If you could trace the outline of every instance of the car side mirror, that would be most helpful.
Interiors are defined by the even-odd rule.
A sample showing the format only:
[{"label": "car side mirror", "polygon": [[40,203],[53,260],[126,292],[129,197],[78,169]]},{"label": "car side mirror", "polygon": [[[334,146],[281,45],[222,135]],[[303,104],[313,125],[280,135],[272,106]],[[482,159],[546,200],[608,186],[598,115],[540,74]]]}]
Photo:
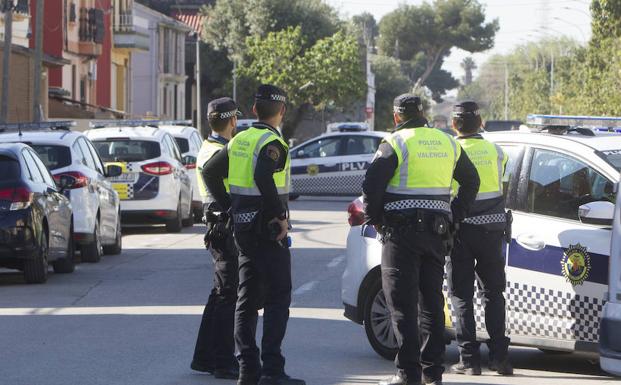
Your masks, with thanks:
[{"label": "car side mirror", "polygon": [[608,201],[595,201],[580,206],[578,210],[578,214],[581,222],[587,224],[610,226],[612,225],[614,216],[615,205]]},{"label": "car side mirror", "polygon": [[76,182],[76,178],[73,177],[69,175],[61,175],[59,179],[57,184],[59,189],[59,192],[62,193],[66,190],[70,189],[74,186]]},{"label": "car side mirror", "polygon": [[106,168],[106,177],[115,177],[120,176],[123,172],[122,167],[117,165],[107,165]]}]

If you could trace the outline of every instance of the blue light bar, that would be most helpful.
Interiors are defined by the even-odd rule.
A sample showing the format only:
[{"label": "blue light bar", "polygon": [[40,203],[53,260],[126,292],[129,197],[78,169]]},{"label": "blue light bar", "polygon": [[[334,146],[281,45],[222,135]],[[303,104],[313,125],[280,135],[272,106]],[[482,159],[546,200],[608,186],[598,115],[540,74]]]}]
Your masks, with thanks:
[{"label": "blue light bar", "polygon": [[16,123],[0,124],[0,128],[4,131],[36,130],[53,129],[63,129],[68,130],[72,127],[76,126],[76,121],[47,121],[45,122],[34,122]]},{"label": "blue light bar", "polygon": [[552,115],[546,115],[532,114],[527,116],[527,124],[536,126],[555,125],[563,125],[575,127],[585,127],[608,128],[621,127],[621,117],[610,117],[588,116],[574,116]]},{"label": "blue light bar", "polygon": [[192,120],[162,120],[157,122],[158,127],[159,126],[190,126],[194,123],[193,122]]}]

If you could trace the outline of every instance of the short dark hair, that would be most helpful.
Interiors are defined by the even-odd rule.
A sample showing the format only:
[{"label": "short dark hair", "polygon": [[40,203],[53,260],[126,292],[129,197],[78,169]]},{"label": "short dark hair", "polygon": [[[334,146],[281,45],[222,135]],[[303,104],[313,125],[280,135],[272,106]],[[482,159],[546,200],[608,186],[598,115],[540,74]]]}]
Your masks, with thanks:
[{"label": "short dark hair", "polygon": [[233,118],[233,117],[225,119],[215,118],[210,118],[208,119],[209,123],[209,126],[212,131],[219,133],[225,130],[229,123]]},{"label": "short dark hair", "polygon": [[270,119],[279,114],[281,109],[284,104],[280,102],[277,102],[260,99],[255,99],[255,107],[258,120],[265,120]]},{"label": "short dark hair", "polygon": [[478,132],[482,124],[481,116],[477,116],[457,117],[453,117],[453,121],[457,130],[461,133],[468,134],[473,134]]},{"label": "short dark hair", "polygon": [[409,111],[406,113],[397,113],[397,114],[401,120],[401,121],[406,122],[413,119],[418,118],[423,118],[425,114],[421,111]]}]

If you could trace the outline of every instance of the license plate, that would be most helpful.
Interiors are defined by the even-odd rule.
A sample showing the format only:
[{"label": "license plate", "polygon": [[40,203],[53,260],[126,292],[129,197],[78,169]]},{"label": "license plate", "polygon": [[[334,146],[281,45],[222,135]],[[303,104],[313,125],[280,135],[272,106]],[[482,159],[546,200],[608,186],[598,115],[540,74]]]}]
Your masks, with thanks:
[{"label": "license plate", "polygon": [[138,178],[138,174],[136,173],[131,172],[129,173],[124,173],[109,180],[113,183],[134,183],[136,182]]},{"label": "license plate", "polygon": [[123,200],[127,200],[133,198],[131,197],[130,196],[130,191],[129,186],[128,184],[124,184],[116,183],[117,184],[112,184],[113,189],[118,193],[119,199]]}]

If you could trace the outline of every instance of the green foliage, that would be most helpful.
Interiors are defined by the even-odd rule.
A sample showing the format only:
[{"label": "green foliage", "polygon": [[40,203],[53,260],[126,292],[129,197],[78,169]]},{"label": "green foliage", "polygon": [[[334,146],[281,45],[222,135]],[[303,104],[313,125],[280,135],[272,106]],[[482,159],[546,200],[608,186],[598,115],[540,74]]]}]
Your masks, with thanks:
[{"label": "green foliage", "polygon": [[373,15],[368,12],[364,12],[360,14],[353,16],[352,23],[355,28],[355,34],[363,41],[368,44],[372,47],[376,47],[375,46],[376,39],[379,34],[379,27]]},{"label": "green foliage", "polygon": [[304,109],[310,106],[320,109],[333,103],[339,106],[344,106],[357,100],[362,96],[366,86],[359,45],[353,36],[338,32],[331,36],[319,40],[309,47],[308,40],[301,27],[290,28],[277,32],[270,32],[264,37],[254,36],[247,39],[243,65],[239,69],[239,76],[264,83],[271,83],[282,87],[289,95],[289,111],[283,130],[287,138],[292,135]]},{"label": "green foliage", "polygon": [[379,46],[380,52],[386,55],[391,55],[399,59],[412,62],[412,67],[416,68],[422,64],[422,71],[411,71],[409,75],[416,87],[423,86],[436,89],[435,94],[439,94],[444,86],[433,85],[433,81],[440,79],[447,83],[446,77],[438,74],[432,78],[432,74],[437,68],[441,68],[444,58],[449,55],[452,48],[459,48],[471,52],[479,52],[492,48],[495,35],[499,27],[497,20],[485,24],[485,16],[483,6],[477,0],[436,0],[432,3],[424,3],[418,6],[402,4],[394,11],[386,15],[380,22],[380,31]]},{"label": "green foliage", "polygon": [[386,130],[393,127],[393,102],[395,97],[409,91],[409,79],[401,70],[399,61],[393,58],[385,56],[376,56],[373,61],[372,65],[372,69],[375,75],[376,90],[375,119],[375,130]]},{"label": "green foliage", "polygon": [[592,23],[592,28],[593,36],[592,43],[596,44],[603,40],[616,37],[616,38],[621,37],[621,1],[617,0],[594,0],[591,5]]}]

